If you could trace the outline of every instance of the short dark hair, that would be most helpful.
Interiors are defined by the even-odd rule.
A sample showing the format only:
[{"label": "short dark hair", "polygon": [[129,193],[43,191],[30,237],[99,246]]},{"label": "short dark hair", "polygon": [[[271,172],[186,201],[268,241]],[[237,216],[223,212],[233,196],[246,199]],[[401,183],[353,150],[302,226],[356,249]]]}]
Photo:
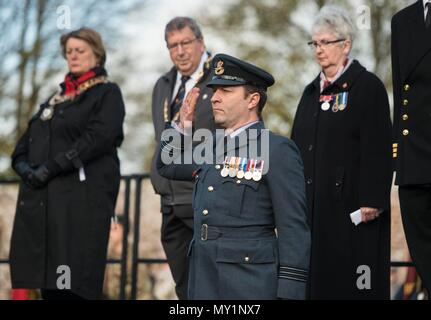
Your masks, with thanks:
[{"label": "short dark hair", "polygon": [[257,111],[258,111],[258,116],[261,117],[262,112],[265,105],[266,105],[267,99],[267,91],[262,88],[257,87],[252,85],[246,85],[244,86],[245,92],[245,96],[246,98],[250,95],[254,93],[258,93],[260,96],[260,98]]},{"label": "short dark hair", "polygon": [[188,17],[176,17],[169,21],[165,28],[165,40],[167,43],[168,35],[169,33],[175,31],[184,29],[185,27],[189,27],[192,31],[197,39],[203,39],[203,36],[200,28],[196,21],[192,18]]},{"label": "short dark hair", "polygon": [[96,31],[89,28],[84,27],[77,30],[75,30],[61,36],[60,41],[62,52],[63,57],[66,58],[66,46],[69,39],[73,38],[83,40],[89,44],[93,52],[98,60],[99,67],[104,67],[106,60],[106,52],[101,35]]}]

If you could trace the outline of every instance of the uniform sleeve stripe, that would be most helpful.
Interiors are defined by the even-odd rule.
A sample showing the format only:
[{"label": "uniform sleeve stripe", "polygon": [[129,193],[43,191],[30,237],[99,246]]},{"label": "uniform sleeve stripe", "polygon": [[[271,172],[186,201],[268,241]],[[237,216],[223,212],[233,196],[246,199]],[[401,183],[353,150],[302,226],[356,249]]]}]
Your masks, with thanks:
[{"label": "uniform sleeve stripe", "polygon": [[280,266],[280,271],[284,271],[293,272],[299,274],[303,274],[307,275],[308,274],[308,270],[300,269],[296,268],[286,267]]},{"label": "uniform sleeve stripe", "polygon": [[279,273],[279,276],[286,276],[293,277],[293,278],[306,280],[309,278],[306,276],[301,276],[296,274],[286,273]]},{"label": "uniform sleeve stripe", "polygon": [[295,281],[303,282],[307,282],[306,280],[302,279],[295,278],[287,276],[279,276],[279,278],[292,280]]},{"label": "uniform sleeve stripe", "polygon": [[279,274],[285,274],[294,276],[303,277],[307,278],[308,276],[309,275],[300,274],[292,272],[282,271],[280,271]]}]

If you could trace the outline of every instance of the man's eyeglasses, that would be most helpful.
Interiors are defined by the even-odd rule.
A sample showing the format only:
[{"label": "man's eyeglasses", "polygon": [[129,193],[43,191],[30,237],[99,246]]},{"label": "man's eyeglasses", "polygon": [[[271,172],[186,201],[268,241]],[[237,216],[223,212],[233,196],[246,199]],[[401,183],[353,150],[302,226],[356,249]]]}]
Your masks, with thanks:
[{"label": "man's eyeglasses", "polygon": [[193,38],[195,39],[186,40],[176,43],[171,44],[167,44],[167,49],[168,47],[169,51],[173,51],[178,50],[178,49],[180,46],[184,49],[189,49],[194,41],[198,40],[197,38]]},{"label": "man's eyeglasses", "polygon": [[307,43],[309,47],[313,50],[315,50],[319,47],[323,49],[324,49],[331,44],[333,44],[345,41],[347,39],[339,39],[331,41],[323,40],[319,42],[315,41],[311,41]]}]

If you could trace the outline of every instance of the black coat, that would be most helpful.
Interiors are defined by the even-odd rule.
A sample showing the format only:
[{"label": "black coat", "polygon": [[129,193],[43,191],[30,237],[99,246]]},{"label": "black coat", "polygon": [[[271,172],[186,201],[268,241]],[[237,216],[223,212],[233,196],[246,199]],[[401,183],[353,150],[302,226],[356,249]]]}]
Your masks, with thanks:
[{"label": "black coat", "polygon": [[[167,205],[177,205],[192,204],[192,199],[193,183],[186,181],[175,181],[161,177],[157,171],[156,164],[158,151],[158,147],[156,147],[151,166],[151,181],[156,193],[160,195],[162,204]],[[167,73],[159,78],[154,87],[152,97],[152,117],[154,128],[156,146],[159,145],[162,132],[165,129],[164,106],[168,105],[168,114],[170,114],[170,109],[172,97],[177,75],[177,70],[173,68]],[[201,90],[199,99],[197,103],[195,116],[193,124],[195,130],[204,128],[211,131],[215,130],[215,126],[211,103],[212,89],[205,86],[211,78],[210,59],[204,65],[203,75],[196,85]]]},{"label": "black coat", "polygon": [[[358,63],[354,61],[341,77],[323,91],[324,96],[348,91],[347,107],[343,111],[333,112],[332,108],[327,111],[323,111],[319,102],[320,92],[320,76],[306,87],[298,107],[293,127],[292,137],[300,149],[304,164],[310,224],[312,228],[312,248],[310,272],[310,298],[323,299],[389,298],[390,228],[390,215],[391,163],[391,128],[388,98],[385,88],[381,81]],[[386,209],[379,219],[356,226],[351,222],[350,214],[361,207],[372,207]],[[356,272],[360,265],[370,266],[372,274],[372,290],[357,290],[356,281],[359,276]]]},{"label": "black coat", "polygon": [[417,1],[416,3],[402,10],[392,18],[392,56],[394,103],[394,153],[396,173],[396,184],[401,185],[426,184],[431,183],[431,168],[430,164],[431,156],[431,70],[431,28],[425,29],[423,1]]},{"label": "black coat", "polygon": [[[18,143],[12,157],[12,165],[25,160],[33,167],[54,160],[61,169],[60,173],[43,188],[34,190],[21,183],[20,187],[11,243],[10,257],[12,284],[13,288],[44,288],[55,289],[58,276],[57,268],[62,265],[70,266],[72,291],[85,298],[96,299],[101,297],[111,219],[113,215],[120,182],[120,170],[117,150],[123,139],[122,125],[125,113],[123,101],[119,87],[112,83],[97,84],[73,100],[56,105],[53,118],[49,121],[42,121],[39,116],[49,103],[42,104],[36,115],[31,119],[27,130]],[[77,158],[82,162],[86,177],[86,181],[80,182],[78,170],[75,166]],[[76,150],[78,156],[72,162],[67,155],[72,150]]]}]

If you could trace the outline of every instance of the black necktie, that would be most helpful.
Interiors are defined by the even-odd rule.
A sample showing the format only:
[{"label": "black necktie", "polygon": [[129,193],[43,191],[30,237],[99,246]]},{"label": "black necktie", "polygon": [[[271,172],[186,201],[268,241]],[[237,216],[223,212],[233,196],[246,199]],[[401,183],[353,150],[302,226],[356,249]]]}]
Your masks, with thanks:
[{"label": "black necktie", "polygon": [[178,112],[179,112],[183,102],[185,95],[185,87],[186,83],[190,78],[190,76],[182,76],[181,79],[181,84],[175,97],[171,105],[171,121],[175,116]]},{"label": "black necktie", "polygon": [[426,28],[429,28],[431,24],[431,4],[429,1],[427,4],[426,2],[427,12],[425,22]]}]

